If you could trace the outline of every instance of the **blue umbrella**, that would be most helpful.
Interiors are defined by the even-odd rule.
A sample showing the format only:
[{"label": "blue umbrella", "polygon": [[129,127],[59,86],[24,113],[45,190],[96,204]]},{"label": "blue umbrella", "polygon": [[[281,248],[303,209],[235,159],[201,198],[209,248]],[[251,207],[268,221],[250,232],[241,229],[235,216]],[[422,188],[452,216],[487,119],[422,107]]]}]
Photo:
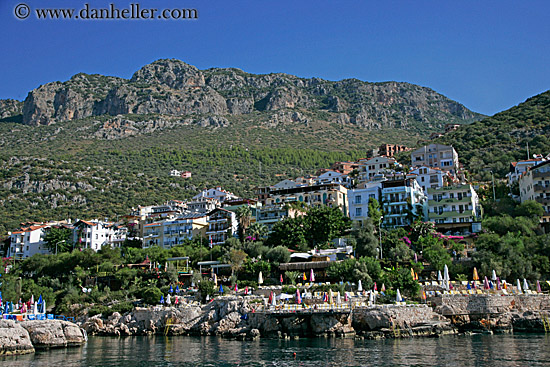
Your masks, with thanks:
[{"label": "blue umbrella", "polygon": [[220,283],[220,285],[219,292],[222,293],[224,292],[223,287]]},{"label": "blue umbrella", "polygon": [[169,292],[172,293],[173,293],[173,289],[171,284],[170,287]]},{"label": "blue umbrella", "polygon": [[40,295],[38,300],[37,303],[40,304],[43,302],[42,295]]},{"label": "blue umbrella", "polygon": [[470,290],[473,288],[471,286],[469,282],[467,285],[467,289]]},{"label": "blue umbrella", "polygon": [[176,286],[176,293],[180,294],[179,293],[180,291],[179,286]]},{"label": "blue umbrella", "polygon": [[162,304],[164,304],[164,297],[162,294],[160,302]]}]

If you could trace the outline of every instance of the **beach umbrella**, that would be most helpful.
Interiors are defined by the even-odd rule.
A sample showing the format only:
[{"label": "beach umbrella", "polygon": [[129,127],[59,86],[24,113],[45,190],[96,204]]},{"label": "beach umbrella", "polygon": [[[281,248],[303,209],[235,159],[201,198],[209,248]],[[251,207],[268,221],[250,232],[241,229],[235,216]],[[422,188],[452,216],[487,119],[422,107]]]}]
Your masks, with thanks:
[{"label": "beach umbrella", "polygon": [[176,286],[176,290],[175,288],[176,294],[177,294],[181,293],[180,292],[179,286]]},{"label": "beach umbrella", "polygon": [[219,292],[219,293],[223,293],[224,292],[223,287],[222,283],[221,285],[220,283]]},{"label": "beach umbrella", "polygon": [[245,295],[248,295],[249,289],[248,291],[248,286],[246,286],[244,292]]},{"label": "beach umbrella", "polygon": [[443,278],[440,270],[438,270],[437,280],[438,282],[442,282]]},{"label": "beach umbrella", "polygon": [[488,289],[490,288],[489,286],[489,282],[487,276],[485,276],[484,279],[484,289]]},{"label": "beach umbrella", "polygon": [[377,290],[377,285],[375,281],[374,284],[373,290],[376,292]]},{"label": "beach umbrella", "polygon": [[328,302],[328,296],[327,292],[324,292],[323,297],[323,302]]},{"label": "beach umbrella", "polygon": [[444,272],[443,277],[445,289],[449,290],[449,282],[450,280],[448,267],[445,263],[444,270]]},{"label": "beach umbrella", "polygon": [[414,262],[417,263],[418,261],[418,257],[416,253],[414,255]]},{"label": "beach umbrella", "polygon": [[536,285],[536,289],[538,293],[541,293],[542,292],[540,282],[541,281],[537,280]]},{"label": "beach umbrella", "polygon": [[172,293],[174,292],[172,285],[170,285],[169,292]]},{"label": "beach umbrella", "polygon": [[46,311],[46,302],[44,298],[42,305],[42,313],[44,313],[45,315]]},{"label": "beach umbrella", "polygon": [[471,286],[469,282],[467,285],[467,289],[470,290],[473,288]]},{"label": "beach umbrella", "polygon": [[426,292],[423,290],[422,289],[422,293],[421,298],[424,300],[428,299],[427,298]]},{"label": "beach umbrella", "polygon": [[498,276],[496,282],[497,290],[501,290],[502,286],[501,287],[501,282],[499,277]]},{"label": "beach umbrella", "polygon": [[522,292],[520,281],[521,280],[517,279],[517,289],[519,293],[523,293]]},{"label": "beach umbrella", "polygon": [[491,280],[496,281],[497,279],[496,271],[494,270],[492,270],[492,275]]},{"label": "beach umbrella", "polygon": [[269,295],[268,303],[271,304],[272,302],[273,296],[273,292],[271,291]]},{"label": "beach umbrella", "polygon": [[349,298],[348,300],[348,292],[345,292],[344,295],[344,301],[347,302],[348,302]]},{"label": "beach umbrella", "polygon": [[386,290],[385,284],[383,283],[381,288],[381,292],[385,292]]},{"label": "beach umbrella", "polygon": [[329,291],[329,303],[332,304],[334,303],[333,294],[332,290],[330,288]]},{"label": "beach umbrella", "polygon": [[296,291],[296,302],[297,304],[301,304],[302,302],[302,298],[298,289]]},{"label": "beach umbrella", "polygon": [[304,282],[307,281],[307,277],[305,272],[303,272],[303,277],[302,278]]},{"label": "beach umbrella", "polygon": [[479,278],[478,273],[476,268],[474,266],[473,275],[473,280],[475,281],[479,280]]},{"label": "beach umbrella", "polygon": [[337,297],[336,302],[337,304],[341,304],[341,296],[339,290],[337,293]]},{"label": "beach umbrella", "polygon": [[314,282],[315,280],[315,275],[313,269],[310,269],[310,282]]},{"label": "beach umbrella", "polygon": [[[272,306],[276,306],[276,297],[272,296],[271,298],[271,302]],[[271,293],[273,293],[272,291]]]},{"label": "beach umbrella", "polygon": [[524,291],[527,290],[529,290],[529,287],[526,279],[524,277],[523,282],[523,287]]},{"label": "beach umbrella", "polygon": [[362,283],[360,279],[358,282],[358,292],[364,291],[363,290]]},{"label": "beach umbrella", "polygon": [[170,294],[168,294],[166,299],[166,303],[167,305],[171,305],[171,298]]},{"label": "beach umbrella", "polygon": [[375,300],[374,294],[373,292],[369,292],[369,303],[374,304]]},{"label": "beach umbrella", "polygon": [[[207,294],[206,297],[206,301],[209,301],[210,299],[210,295]],[[177,302],[177,299],[176,300]]]},{"label": "beach umbrella", "polygon": [[280,274],[280,282],[282,285],[283,281],[283,276],[284,275]]},{"label": "beach umbrella", "polygon": [[164,304],[165,300],[164,301],[164,297],[165,296],[161,295],[160,304]]},{"label": "beach umbrella", "polygon": [[218,283],[217,274],[214,273],[213,279],[215,287],[217,287]]},{"label": "beach umbrella", "polygon": [[397,302],[401,302],[401,298],[402,300],[401,295],[399,289],[397,289],[396,296],[396,300]]},{"label": "beach umbrella", "polygon": [[263,276],[261,271],[260,270],[258,277],[258,283],[259,285],[263,284]]},{"label": "beach umbrella", "polygon": [[34,295],[31,295],[30,303],[33,304],[34,304],[35,300],[34,299]]},{"label": "beach umbrella", "polygon": [[477,289],[477,286],[475,281],[472,281],[472,287],[473,289]]},{"label": "beach umbrella", "polygon": [[238,293],[238,286],[236,282],[235,285],[234,289],[235,293]]},{"label": "beach umbrella", "polygon": [[33,308],[32,313],[34,314],[38,314],[38,307],[36,302],[34,303],[33,304]]},{"label": "beach umbrella", "polygon": [[413,268],[411,268],[411,276],[414,281],[415,279],[415,273]]}]

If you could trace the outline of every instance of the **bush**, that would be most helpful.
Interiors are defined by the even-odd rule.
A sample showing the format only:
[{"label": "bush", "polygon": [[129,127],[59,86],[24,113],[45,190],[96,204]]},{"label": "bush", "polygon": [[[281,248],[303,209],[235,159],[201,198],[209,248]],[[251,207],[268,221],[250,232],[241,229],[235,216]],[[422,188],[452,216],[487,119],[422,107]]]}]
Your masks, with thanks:
[{"label": "bush", "polygon": [[147,304],[154,305],[159,304],[162,296],[162,293],[160,289],[156,287],[151,287],[146,289],[143,293],[142,298],[143,298],[143,302]]},{"label": "bush", "polygon": [[102,305],[93,305],[88,311],[88,317],[92,317],[99,314],[103,314],[108,312],[109,311],[109,307]]},{"label": "bush", "polygon": [[215,290],[215,286],[213,281],[203,279],[198,285],[198,288],[201,295],[202,302],[205,302],[206,300],[207,295],[211,296],[214,294]]}]

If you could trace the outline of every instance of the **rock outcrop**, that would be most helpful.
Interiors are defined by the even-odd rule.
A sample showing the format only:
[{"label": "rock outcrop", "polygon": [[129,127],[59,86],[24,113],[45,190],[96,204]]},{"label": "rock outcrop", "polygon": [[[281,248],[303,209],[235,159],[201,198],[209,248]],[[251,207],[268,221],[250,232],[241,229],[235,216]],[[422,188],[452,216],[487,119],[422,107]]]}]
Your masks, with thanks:
[{"label": "rock outcrop", "polygon": [[12,320],[0,320],[0,355],[9,355],[33,353],[35,350],[31,341],[29,334],[26,329],[19,324]]},{"label": "rock outcrop", "polygon": [[[237,69],[210,69],[202,71],[179,60],[165,59],[156,61],[141,68],[128,80],[97,75],[78,74],[66,82],[55,82],[44,85],[30,92],[23,104],[23,123],[31,125],[46,125],[94,116],[109,115],[113,116],[130,114],[147,115],[151,114],[192,117],[198,115],[218,116],[231,115],[247,115],[254,111],[292,111],[297,109],[314,113],[322,111],[328,122],[350,123],[369,129],[376,129],[384,127],[406,127],[415,123],[430,125],[473,120],[481,116],[470,111],[460,104],[445,97],[428,88],[399,82],[370,83],[352,79],[333,82],[315,78],[307,79],[281,73],[264,75],[249,74]],[[3,101],[5,107],[0,103],[0,116],[18,112],[17,103],[8,109],[8,101]],[[197,123],[201,119],[191,119]]]},{"label": "rock outcrop", "polygon": [[25,329],[28,333],[31,341],[35,348],[53,348],[77,346],[84,344],[86,340],[86,336],[76,324],[67,321],[57,320],[37,320],[33,321],[24,321],[20,323],[21,327]]}]

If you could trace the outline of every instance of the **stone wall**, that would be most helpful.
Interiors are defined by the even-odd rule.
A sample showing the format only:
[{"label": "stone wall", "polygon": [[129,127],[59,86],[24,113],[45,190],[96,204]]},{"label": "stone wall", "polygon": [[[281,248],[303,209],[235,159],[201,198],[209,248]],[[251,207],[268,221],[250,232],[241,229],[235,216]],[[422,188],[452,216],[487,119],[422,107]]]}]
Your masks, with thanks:
[{"label": "stone wall", "polygon": [[499,314],[509,312],[538,311],[550,309],[550,296],[545,294],[529,295],[524,294],[522,295],[471,295],[467,296],[461,295],[444,295],[432,298],[431,301],[434,306],[437,313],[447,316],[468,315]]}]

